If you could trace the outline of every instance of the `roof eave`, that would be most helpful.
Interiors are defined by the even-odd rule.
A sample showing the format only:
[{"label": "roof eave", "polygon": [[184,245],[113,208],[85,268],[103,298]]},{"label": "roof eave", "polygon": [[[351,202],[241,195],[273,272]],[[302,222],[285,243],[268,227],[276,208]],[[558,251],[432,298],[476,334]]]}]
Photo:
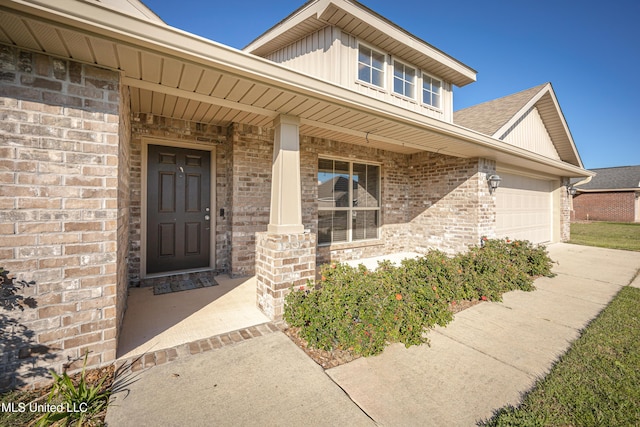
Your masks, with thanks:
[{"label": "roof eave", "polygon": [[[269,61],[171,27],[120,15],[111,10],[102,10],[86,3],[69,0],[58,0],[55,10],[43,0],[11,0],[11,13],[19,12],[29,16],[35,16],[44,21],[66,26],[88,34],[98,35],[114,42],[127,44],[191,62],[198,63],[253,80],[259,79],[266,84],[319,100],[365,113],[370,116],[395,122],[404,126],[448,138],[459,146],[472,147],[467,157],[485,157],[543,171],[557,176],[580,177],[596,174],[565,162],[554,160],[465,128],[398,107],[308,75],[290,69]],[[274,111],[274,117],[279,113]],[[0,9],[8,8],[3,5]]]}]

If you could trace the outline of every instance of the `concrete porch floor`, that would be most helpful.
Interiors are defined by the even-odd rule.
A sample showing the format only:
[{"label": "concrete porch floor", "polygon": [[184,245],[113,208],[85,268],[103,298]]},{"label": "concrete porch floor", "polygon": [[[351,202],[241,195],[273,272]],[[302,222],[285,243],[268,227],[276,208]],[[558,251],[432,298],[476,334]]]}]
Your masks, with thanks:
[{"label": "concrete porch floor", "polygon": [[133,288],[129,289],[126,311],[118,345],[118,358],[123,359],[162,349],[169,348],[217,335],[265,323],[271,321],[256,307],[256,277],[231,278],[226,275],[215,276],[217,286],[160,295],[153,295],[153,287]]}]

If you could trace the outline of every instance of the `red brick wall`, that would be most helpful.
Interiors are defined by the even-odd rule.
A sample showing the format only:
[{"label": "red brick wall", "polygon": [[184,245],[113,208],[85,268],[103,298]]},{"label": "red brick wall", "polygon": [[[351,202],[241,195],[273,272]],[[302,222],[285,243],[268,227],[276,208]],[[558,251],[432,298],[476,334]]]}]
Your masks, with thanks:
[{"label": "red brick wall", "polygon": [[607,192],[603,193],[584,193],[578,194],[573,198],[574,220],[580,220],[610,221],[625,222],[634,222],[634,218],[635,196],[634,192]]}]

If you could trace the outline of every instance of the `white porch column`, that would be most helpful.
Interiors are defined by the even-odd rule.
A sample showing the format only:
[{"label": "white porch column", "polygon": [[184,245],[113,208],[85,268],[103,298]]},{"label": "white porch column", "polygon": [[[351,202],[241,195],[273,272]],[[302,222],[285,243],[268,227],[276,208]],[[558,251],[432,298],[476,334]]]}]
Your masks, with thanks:
[{"label": "white porch column", "polygon": [[275,132],[274,151],[273,156],[270,219],[268,226],[268,233],[280,234],[303,233],[304,229],[302,222],[301,195],[300,160],[299,123],[299,117],[281,115],[274,120]]}]

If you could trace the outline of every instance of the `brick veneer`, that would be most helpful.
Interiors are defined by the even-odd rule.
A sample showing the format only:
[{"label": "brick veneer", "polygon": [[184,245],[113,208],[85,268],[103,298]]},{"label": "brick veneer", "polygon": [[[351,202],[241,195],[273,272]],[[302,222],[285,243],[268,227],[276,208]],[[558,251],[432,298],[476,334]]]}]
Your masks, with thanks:
[{"label": "brick veneer", "polygon": [[412,155],[409,170],[409,183],[410,217],[408,222],[411,238],[409,250],[425,252],[431,249],[438,249],[451,254],[457,252],[466,250],[470,245],[478,244],[482,236],[493,237],[495,226],[495,197],[489,193],[486,177],[495,171],[495,163],[489,160],[474,158],[469,159],[452,157],[434,153],[425,152]]},{"label": "brick veneer", "polygon": [[5,388],[41,382],[50,367],[60,372],[67,365],[73,370],[82,364],[81,356],[89,350],[88,366],[102,365],[115,359],[118,323],[123,310],[123,300],[116,297],[118,277],[123,272],[117,268],[117,261],[123,259],[126,230],[126,197],[119,203],[119,186],[126,186],[127,178],[120,164],[127,161],[127,151],[119,149],[120,140],[127,133],[126,124],[121,128],[122,93],[117,72],[0,45],[0,182],[0,249],[2,265],[20,279],[35,280],[37,284],[25,292],[37,300],[37,307],[20,313],[11,312],[10,316],[20,321],[32,335],[13,345],[4,340],[0,386]]},{"label": "brick veneer", "polygon": [[311,233],[293,234],[273,234],[259,231],[256,235],[256,255],[255,270],[257,286],[257,305],[272,320],[282,319],[284,303],[284,297],[292,286],[298,287],[303,285],[310,279],[315,279],[316,235]]},{"label": "brick veneer", "polygon": [[573,197],[574,220],[580,220],[611,221],[626,222],[635,222],[635,216],[636,194],[632,191],[627,192],[612,192],[590,193],[579,193]]}]

